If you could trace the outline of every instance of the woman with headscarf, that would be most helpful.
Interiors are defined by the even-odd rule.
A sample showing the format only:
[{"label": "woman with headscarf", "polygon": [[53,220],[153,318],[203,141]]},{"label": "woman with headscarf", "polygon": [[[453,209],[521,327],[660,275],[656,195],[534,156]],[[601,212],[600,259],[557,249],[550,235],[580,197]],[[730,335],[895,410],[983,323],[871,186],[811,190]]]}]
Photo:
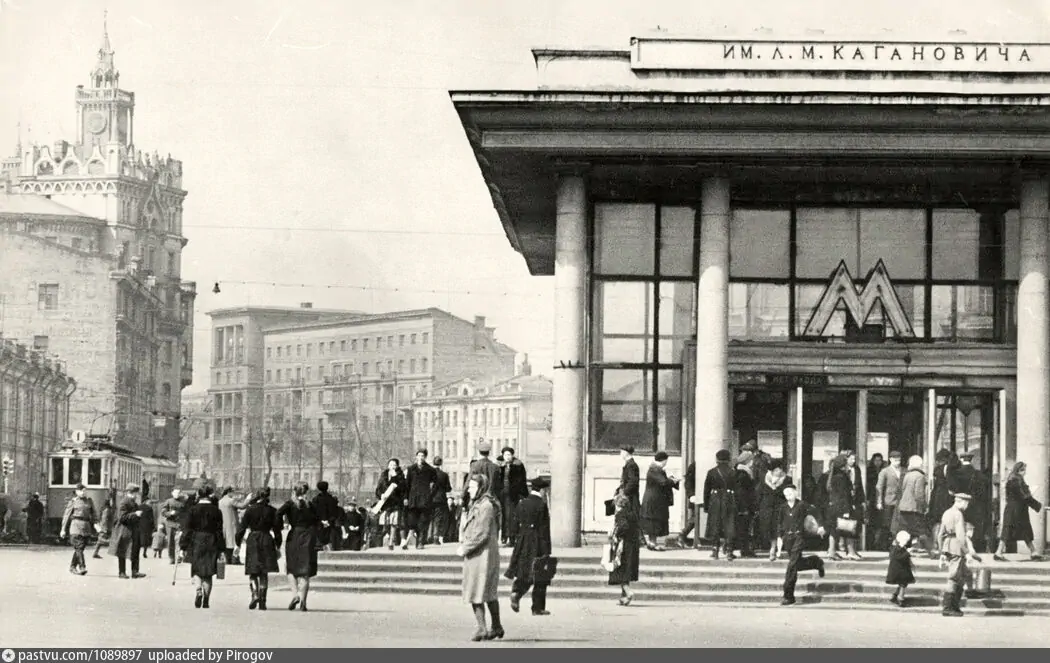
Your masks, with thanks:
[{"label": "woman with headscarf", "polygon": [[320,521],[313,507],[306,497],[310,486],[303,481],[294,486],[292,497],[277,510],[278,523],[286,521],[290,527],[285,543],[285,565],[290,587],[295,588],[296,595],[287,608],[294,611],[297,607],[303,612],[307,611],[307,600],[311,578],[317,575],[318,563],[317,546]]},{"label": "woman with headscarf", "polygon": [[609,573],[608,584],[612,586],[621,587],[620,606],[628,606],[635,596],[630,589],[630,583],[638,581],[639,576],[640,556],[639,529],[638,516],[629,498],[624,493],[618,493],[614,498],[614,523],[609,535],[609,543],[613,549],[612,558],[618,562]]},{"label": "woman with headscarf", "polygon": [[954,504],[954,498],[950,491],[950,477],[957,469],[960,464],[956,455],[948,449],[942,448],[935,454],[935,466],[932,477],[932,487],[930,492],[928,516],[929,522],[933,529],[933,538],[935,542],[941,540],[939,535],[941,519],[945,511]]},{"label": "woman with headscarf", "polygon": [[641,521],[646,548],[655,551],[666,551],[660,540],[669,534],[669,520],[670,508],[674,502],[673,490],[677,489],[679,485],[678,479],[667,474],[665,469],[668,461],[668,453],[661,451],[655,454],[654,461],[647,471],[644,494],[641,505]]},{"label": "woman with headscarf", "polygon": [[213,577],[217,574],[219,557],[225,553],[225,542],[223,532],[223,516],[217,505],[213,503],[213,490],[209,485],[199,489],[197,502],[189,509],[186,519],[186,523],[180,538],[180,548],[184,553],[184,557],[189,560],[196,593],[194,604],[196,608],[209,608],[210,596],[213,585]]},{"label": "woman with headscarf", "polygon": [[398,458],[391,458],[388,462],[388,469],[382,475],[375,491],[375,495],[379,503],[379,524],[382,529],[384,542],[389,550],[393,550],[400,542],[400,535],[403,511],[403,502],[407,495],[407,482]]},{"label": "woman with headscarf", "polygon": [[897,530],[890,534],[895,537],[898,531],[907,531],[930,555],[932,559],[937,557],[933,550],[929,537],[929,530],[927,520],[927,478],[922,468],[923,460],[921,456],[914,455],[909,458],[907,471],[901,481],[900,498],[898,504],[897,514],[898,521]]},{"label": "woman with headscarf", "polygon": [[277,515],[277,510],[269,503],[270,491],[269,487],[263,487],[251,500],[243,515],[236,534],[236,546],[240,549],[241,543],[245,542],[244,573],[249,577],[251,596],[249,609],[267,610],[268,574],[279,571],[278,559],[283,529],[281,520]]},{"label": "woman with headscarf", "polygon": [[[464,517],[460,532],[460,541],[456,554],[463,558],[463,599],[472,606],[478,629],[472,637],[473,641],[500,639],[505,635],[501,622],[498,595],[500,558],[499,554],[501,523],[501,507],[496,498],[490,494],[488,478],[482,474],[470,474],[467,483],[467,491],[470,501],[469,511]],[[486,606],[491,617],[491,630],[486,627]]]},{"label": "woman with headscarf", "polygon": [[731,453],[724,448],[716,452],[716,466],[709,470],[705,478],[703,490],[703,508],[707,515],[706,538],[714,543],[712,558],[717,559],[721,548],[725,549],[726,560],[733,560],[735,557],[732,550],[735,539],[735,523],[737,516],[737,504],[736,499],[737,481],[735,471],[730,467]]},{"label": "woman with headscarf", "polygon": [[837,542],[840,538],[845,542],[848,558],[855,560],[861,559],[856,550],[856,537],[859,530],[859,521],[854,502],[854,493],[846,454],[841,454],[833,459],[824,484],[826,499],[824,506],[824,522],[828,522],[828,557],[834,560],[843,560],[836,548]]},{"label": "woman with headscarf", "polygon": [[993,559],[1000,561],[1007,561],[1004,555],[1008,542],[1024,541],[1034,561],[1042,558],[1034,552],[1034,535],[1027,509],[1039,512],[1043,509],[1042,504],[1033,498],[1025,480],[1027,465],[1023,462],[1017,462],[1012,468],[1005,485],[1006,502],[1003,515],[998,547]]}]

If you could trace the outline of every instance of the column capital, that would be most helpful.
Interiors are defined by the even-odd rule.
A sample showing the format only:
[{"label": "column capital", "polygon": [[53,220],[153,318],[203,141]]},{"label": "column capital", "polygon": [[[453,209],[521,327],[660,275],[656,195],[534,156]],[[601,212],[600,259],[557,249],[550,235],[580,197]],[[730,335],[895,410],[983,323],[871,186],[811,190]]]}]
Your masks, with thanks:
[{"label": "column capital", "polygon": [[557,160],[551,164],[556,175],[563,176],[584,176],[589,172],[592,166],[590,162],[585,161]]}]

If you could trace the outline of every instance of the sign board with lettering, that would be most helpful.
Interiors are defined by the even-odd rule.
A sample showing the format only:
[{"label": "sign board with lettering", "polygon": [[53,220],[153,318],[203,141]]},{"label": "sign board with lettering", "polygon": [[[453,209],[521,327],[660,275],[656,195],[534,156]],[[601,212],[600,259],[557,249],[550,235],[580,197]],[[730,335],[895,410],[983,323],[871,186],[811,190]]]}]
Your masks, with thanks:
[{"label": "sign board with lettering", "polygon": [[788,71],[805,72],[828,71],[880,72],[974,73],[1050,74],[1050,43],[965,43],[961,42],[753,40],[650,38],[632,39],[632,69],[639,70],[731,71]]},{"label": "sign board with lettering", "polygon": [[766,383],[768,386],[785,388],[820,388],[828,386],[828,376],[821,374],[770,374],[766,376]]}]

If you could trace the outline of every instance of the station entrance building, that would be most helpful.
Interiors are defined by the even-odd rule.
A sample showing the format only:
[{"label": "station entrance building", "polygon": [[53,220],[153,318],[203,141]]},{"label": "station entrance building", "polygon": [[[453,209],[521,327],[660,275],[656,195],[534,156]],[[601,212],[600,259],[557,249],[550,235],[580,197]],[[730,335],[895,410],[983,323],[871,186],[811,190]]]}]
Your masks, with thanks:
[{"label": "station entrance building", "polygon": [[[535,274],[555,276],[556,306],[552,449],[552,516],[556,545],[579,546],[582,532],[608,529],[603,504],[619,483],[619,447],[633,444],[643,473],[654,452],[666,450],[676,475],[695,457],[701,479],[718,451],[754,439],[763,450],[786,461],[797,485],[821,474],[839,450],[855,450],[862,465],[875,453],[920,454],[931,470],[935,450],[974,451],[976,467],[994,475],[996,497],[1014,461],[1025,461],[1034,498],[1047,502],[1050,419],[1050,304],[1048,300],[1048,200],[1050,188],[1050,44],[685,39],[661,35],[633,39],[628,49],[534,51],[540,84],[529,91],[460,91],[451,94],[509,240]],[[1045,515],[1032,514],[1039,552],[1046,538]]]}]

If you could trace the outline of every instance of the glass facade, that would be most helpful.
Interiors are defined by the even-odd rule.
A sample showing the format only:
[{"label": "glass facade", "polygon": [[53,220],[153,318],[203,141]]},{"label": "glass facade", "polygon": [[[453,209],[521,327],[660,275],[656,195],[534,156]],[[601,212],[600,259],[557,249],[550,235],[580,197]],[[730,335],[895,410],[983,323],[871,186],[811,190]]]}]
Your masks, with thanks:
[{"label": "glass facade", "polygon": [[[1013,343],[1016,338],[1015,294],[1019,259],[1019,225],[1017,211],[1000,209],[982,210],[934,208],[832,208],[794,207],[787,209],[736,209],[731,220],[729,318],[729,338],[741,341],[786,340],[875,342],[888,338],[913,338],[920,341]],[[821,307],[830,282],[842,266],[855,287],[859,302],[871,307],[851,310],[849,303],[840,299],[830,312]],[[897,301],[865,296],[865,286],[881,264]],[[892,309],[899,308],[907,324],[897,329]]]},{"label": "glass facade", "polygon": [[615,451],[628,444],[641,453],[660,451],[679,452],[681,448],[682,380],[683,355],[687,342],[695,336],[696,263],[695,241],[696,215],[695,208],[649,204],[598,203],[594,206],[593,263],[591,302],[590,380],[592,393],[590,450]]}]

